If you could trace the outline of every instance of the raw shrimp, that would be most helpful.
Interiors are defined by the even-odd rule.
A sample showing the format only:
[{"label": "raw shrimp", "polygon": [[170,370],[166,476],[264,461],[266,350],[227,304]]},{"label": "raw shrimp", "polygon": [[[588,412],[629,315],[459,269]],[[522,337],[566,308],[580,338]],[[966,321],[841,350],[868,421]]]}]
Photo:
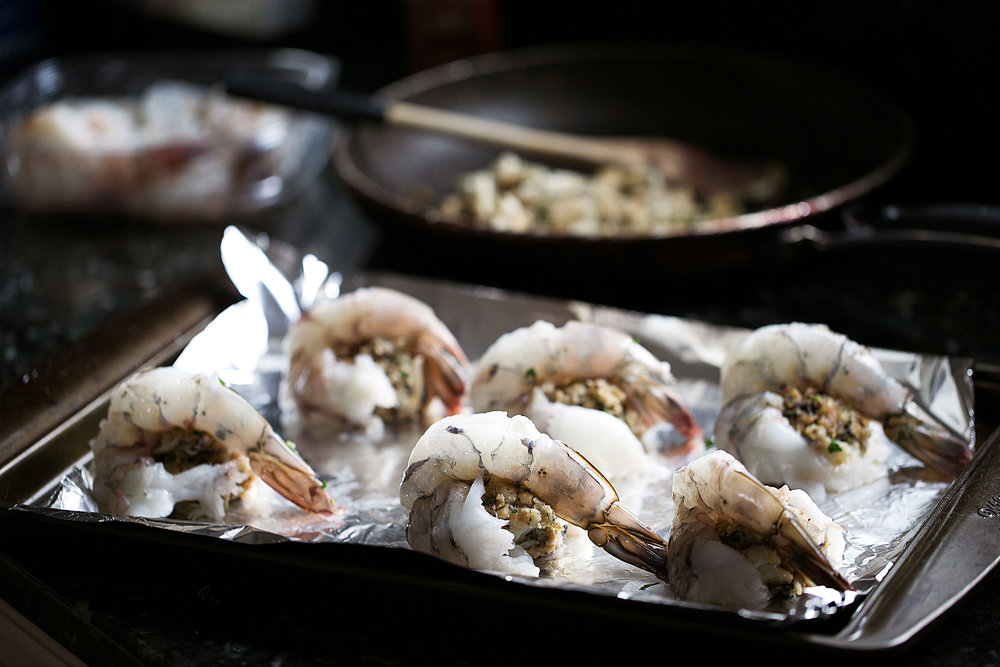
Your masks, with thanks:
[{"label": "raw shrimp", "polygon": [[[918,405],[907,388],[887,373],[869,349],[822,325],[797,323],[764,326],[748,335],[726,359],[721,367],[720,386],[723,402],[767,391],[786,393],[792,389],[804,392],[811,390],[834,398],[866,418],[880,422],[887,437],[931,468],[950,477],[959,474],[973,457],[968,441]],[[739,448],[736,437],[747,429],[731,428],[719,434],[719,447]]]},{"label": "raw shrimp", "polygon": [[548,400],[540,388],[535,388],[531,402],[524,413],[540,430],[554,439],[569,443],[610,481],[615,484],[645,473],[654,472],[658,467],[653,459],[647,455],[644,446],[624,421],[607,412],[601,410],[574,405],[569,405]]},{"label": "raw shrimp", "polygon": [[[892,448],[879,424],[853,412],[828,396],[791,389],[783,396],[769,391],[736,398],[725,404],[718,414],[715,425],[715,445],[736,456],[762,483],[785,484],[805,491],[821,501],[828,492],[839,493],[888,476],[887,458]],[[802,424],[801,430],[792,423]]]},{"label": "raw shrimp", "polygon": [[523,414],[531,400],[535,388],[539,387],[551,401],[605,410],[624,420],[641,441],[653,426],[668,422],[685,441],[682,450],[690,452],[704,447],[703,435],[691,412],[674,393],[670,386],[674,381],[668,363],[660,360],[626,333],[613,328],[572,320],[560,328],[540,319],[530,326],[517,329],[500,336],[477,362],[469,396],[470,406],[476,411],[506,410],[510,414]]},{"label": "raw shrimp", "polygon": [[253,480],[254,473],[288,500],[313,513],[332,513],[332,502],[311,467],[275,433],[264,417],[241,396],[212,378],[173,367],[159,367],[141,370],[122,382],[112,393],[109,409],[91,446],[94,456],[94,492],[101,511],[151,517],[169,516],[178,502],[195,501],[203,514],[216,521],[223,519],[229,500],[242,494]]},{"label": "raw shrimp", "polygon": [[84,102],[59,101],[32,111],[12,133],[7,148],[10,173],[9,187],[15,195],[38,206],[43,204],[49,208],[62,208],[108,196],[113,193],[138,187],[138,176],[128,154],[136,148],[134,116],[120,104],[109,100],[89,100]]},{"label": "raw shrimp", "polygon": [[617,494],[605,477],[569,446],[538,431],[534,424],[522,414],[514,417],[498,412],[447,417],[431,426],[413,447],[400,489],[400,500],[407,513],[407,540],[414,549],[474,569],[537,575],[538,569],[531,559],[547,557],[558,550],[566,522],[584,529],[593,543],[625,562],[662,576],[665,572],[665,541],[619,504]]},{"label": "raw shrimp", "polygon": [[669,537],[668,580],[679,598],[693,601],[729,605],[761,605],[774,596],[798,595],[808,586],[821,585],[843,592],[852,588],[837,569],[843,557],[845,542],[842,530],[820,510],[804,491],[772,488],[761,484],[733,455],[717,450],[691,462],[676,472],[673,484],[674,518]]},{"label": "raw shrimp", "polygon": [[215,90],[179,82],[159,81],[136,97],[94,98],[66,98],[34,109],[12,132],[6,150],[7,184],[22,206],[42,211],[81,210],[137,214],[160,219],[217,219],[244,206],[242,200],[267,177],[280,177],[296,159],[298,141],[293,141],[293,117],[283,108],[228,97]]},{"label": "raw shrimp", "polygon": [[302,417],[339,420],[364,427],[388,421],[423,420],[425,426],[441,416],[458,413],[464,404],[468,360],[454,336],[428,305],[413,297],[389,288],[367,287],[320,304],[306,313],[291,329],[286,340],[290,363],[286,386]]}]

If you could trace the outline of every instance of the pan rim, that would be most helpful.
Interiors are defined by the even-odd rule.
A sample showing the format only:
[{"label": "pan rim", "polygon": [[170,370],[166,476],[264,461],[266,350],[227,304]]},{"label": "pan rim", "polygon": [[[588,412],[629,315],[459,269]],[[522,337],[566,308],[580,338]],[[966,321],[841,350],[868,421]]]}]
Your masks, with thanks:
[{"label": "pan rim", "polygon": [[470,238],[511,239],[532,243],[617,243],[628,244],[669,241],[684,238],[711,237],[796,224],[860,198],[887,183],[903,169],[912,155],[915,132],[912,120],[904,110],[884,93],[862,82],[847,78],[835,72],[760,53],[702,45],[619,42],[562,43],[502,50],[448,62],[410,75],[380,88],[375,94],[386,99],[405,100],[440,87],[472,78],[524,68],[616,59],[643,58],[696,58],[730,62],[736,59],[757,66],[768,65],[820,75],[880,104],[891,119],[899,139],[878,165],[846,182],[813,195],[794,198],[786,203],[729,217],[702,221],[678,230],[656,233],[623,233],[587,235],[493,230],[443,217],[435,207],[383,184],[358,165],[352,153],[357,147],[359,127],[345,126],[334,148],[333,163],[336,172],[356,195],[381,211],[406,218],[413,226]]}]

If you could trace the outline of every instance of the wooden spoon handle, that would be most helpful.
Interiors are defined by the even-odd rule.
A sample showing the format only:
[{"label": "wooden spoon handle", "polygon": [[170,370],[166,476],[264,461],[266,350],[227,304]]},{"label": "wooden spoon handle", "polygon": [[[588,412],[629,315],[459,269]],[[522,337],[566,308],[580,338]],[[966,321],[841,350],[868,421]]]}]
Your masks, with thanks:
[{"label": "wooden spoon handle", "polygon": [[[599,137],[588,137],[562,132],[539,129],[480,117],[470,114],[407,102],[390,100],[341,89],[311,90],[291,81],[259,80],[234,75],[225,83],[229,94],[334,116],[346,120],[368,119],[395,125],[417,128],[461,137],[543,158],[545,157],[592,166],[614,163],[635,163],[649,160],[650,154],[641,141]],[[659,140],[656,162],[668,165],[667,173],[682,171],[686,150],[676,143]]]},{"label": "wooden spoon handle", "polygon": [[643,155],[627,147],[618,146],[603,140],[584,137],[563,132],[543,130],[479,117],[465,113],[407,102],[389,100],[341,89],[310,90],[294,82],[233,76],[225,83],[229,94],[334,116],[346,120],[369,119],[396,125],[423,129],[465,138],[500,147],[531,154],[595,165],[643,159]]},{"label": "wooden spoon handle", "polygon": [[613,145],[599,139],[592,139],[562,132],[532,128],[448,110],[405,102],[389,102],[384,111],[385,121],[395,125],[412,127],[444,133],[531,154],[596,164],[630,161],[640,157],[626,148]]}]

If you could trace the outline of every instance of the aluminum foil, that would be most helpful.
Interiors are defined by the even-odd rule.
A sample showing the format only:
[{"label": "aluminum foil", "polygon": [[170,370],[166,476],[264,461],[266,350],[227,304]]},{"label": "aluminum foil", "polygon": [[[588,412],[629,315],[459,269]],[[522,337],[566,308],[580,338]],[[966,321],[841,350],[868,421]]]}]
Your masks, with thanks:
[{"label": "aluminum foil", "polygon": [[[129,521],[249,543],[289,540],[346,542],[409,550],[405,537],[405,516],[397,494],[409,452],[422,431],[414,427],[388,428],[380,439],[345,433],[316,435],[301,429],[293,409],[283,403],[281,387],[287,361],[281,342],[291,323],[313,304],[370,283],[396,288],[429,303],[458,338],[470,359],[477,359],[500,334],[543,318],[558,325],[575,318],[613,326],[629,332],[660,358],[669,362],[678,381],[676,389],[706,433],[710,433],[719,407],[718,370],[727,350],[748,332],[669,316],[638,313],[584,303],[560,301],[387,274],[358,274],[346,277],[331,271],[321,260],[261,235],[249,235],[233,227],[227,229],[220,249],[228,274],[246,299],[225,310],[188,345],[174,365],[216,376],[251,401],[314,467],[339,509],[331,520],[307,515],[261,483],[254,486],[253,496],[232,506],[226,525],[100,515],[90,494],[91,480],[85,467],[74,471],[64,479],[45,505],[74,512],[82,520]],[[922,465],[898,448],[893,448],[888,479],[820,500],[819,507],[846,530],[847,550],[842,571],[857,590],[843,595],[819,586],[794,599],[775,602],[763,609],[731,609],[742,617],[780,623],[836,614],[878,584],[949,485],[927,474]],[[533,586],[581,589],[592,593],[674,606],[712,608],[678,600],[664,581],[615,559],[591,544],[582,531],[571,529],[564,554],[538,578],[516,578]],[[971,361],[885,350],[873,350],[890,373],[907,384],[930,411],[960,433],[973,440]],[[622,503],[662,535],[667,536],[673,516],[668,475],[616,486]]]}]

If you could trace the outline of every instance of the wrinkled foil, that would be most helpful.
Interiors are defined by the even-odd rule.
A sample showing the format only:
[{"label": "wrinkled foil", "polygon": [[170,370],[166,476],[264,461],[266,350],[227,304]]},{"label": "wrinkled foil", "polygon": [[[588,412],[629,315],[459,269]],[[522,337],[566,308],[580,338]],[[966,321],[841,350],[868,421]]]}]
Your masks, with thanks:
[{"label": "wrinkled foil", "polygon": [[[221,249],[226,272],[246,299],[225,310],[188,344],[174,365],[215,376],[247,398],[284,437],[291,439],[324,481],[339,510],[332,518],[318,518],[303,512],[262,484],[254,485],[251,497],[231,506],[227,525],[100,515],[91,494],[92,480],[86,467],[72,471],[52,494],[45,506],[75,513],[80,520],[124,521],[249,543],[264,543],[284,540],[345,542],[409,550],[405,537],[406,518],[397,493],[411,448],[423,431],[415,427],[391,427],[377,440],[346,433],[318,435],[300,429],[294,410],[283,404],[281,386],[288,359],[281,344],[290,324],[315,303],[366,285],[381,285],[401,290],[428,303],[456,335],[470,359],[476,360],[499,335],[542,318],[559,325],[571,319],[586,320],[626,330],[662,360],[668,361],[677,380],[676,390],[707,434],[720,407],[717,372],[729,348],[748,332],[669,316],[645,314],[579,302],[554,300],[381,273],[345,275],[331,272],[324,262],[261,234],[250,236],[233,227],[226,230]],[[949,485],[926,475],[923,466],[900,449],[893,448],[888,479],[820,500],[819,507],[846,530],[847,550],[842,571],[856,589],[843,595],[819,586],[796,598],[775,602],[763,609],[730,609],[741,617],[777,622],[815,618],[834,614],[877,586]],[[538,586],[577,589],[600,595],[685,607],[713,608],[676,599],[667,584],[648,573],[622,563],[591,544],[582,531],[571,527],[565,551],[538,579],[497,575]],[[904,382],[933,414],[972,441],[974,433],[971,361],[877,349],[873,351],[891,375]],[[615,486],[623,504],[663,536],[668,535],[672,518],[670,476]]]}]

